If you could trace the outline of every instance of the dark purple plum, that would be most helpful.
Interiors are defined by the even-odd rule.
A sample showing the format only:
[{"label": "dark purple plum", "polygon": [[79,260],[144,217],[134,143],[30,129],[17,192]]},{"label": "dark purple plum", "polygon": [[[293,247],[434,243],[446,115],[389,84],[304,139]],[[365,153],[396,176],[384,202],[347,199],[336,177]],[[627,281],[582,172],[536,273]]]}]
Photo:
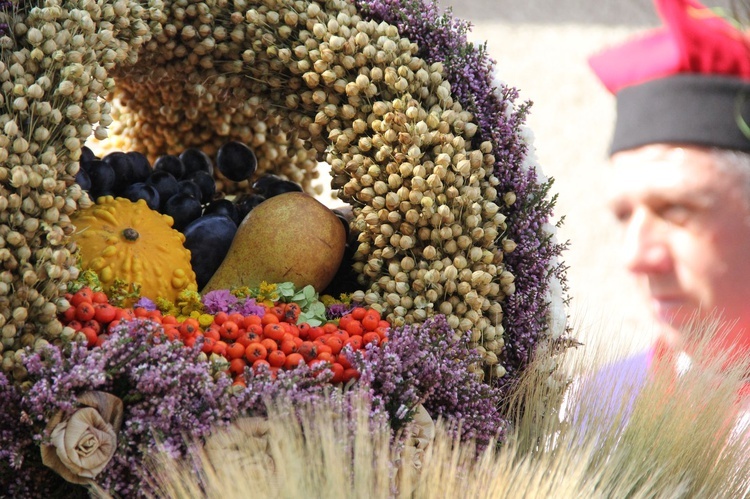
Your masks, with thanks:
[{"label": "dark purple plum", "polygon": [[89,147],[83,146],[81,151],[81,155],[79,159],[79,163],[87,163],[96,160],[100,159],[95,154]]},{"label": "dark purple plum", "polygon": [[128,155],[122,152],[112,152],[103,157],[102,161],[109,164],[112,168],[115,174],[115,183],[114,188],[115,194],[119,195],[130,185],[134,182],[132,163]]},{"label": "dark purple plum", "polygon": [[178,192],[184,193],[190,195],[196,199],[200,202],[202,198],[202,192],[200,188],[196,183],[191,180],[180,180],[178,183]]},{"label": "dark purple plum", "polygon": [[234,141],[230,141],[221,146],[217,154],[217,158],[216,162],[219,170],[227,179],[237,182],[249,179],[255,172],[257,168],[257,159],[254,152],[246,145],[240,142]]},{"label": "dark purple plum", "polygon": [[204,209],[203,216],[211,214],[220,214],[225,215],[232,219],[238,226],[240,222],[238,207],[230,200],[223,198],[221,199],[217,199],[208,204]]},{"label": "dark purple plum", "polygon": [[91,187],[89,191],[90,197],[95,200],[100,196],[113,195],[114,191],[116,178],[115,173],[111,165],[102,161],[95,161],[90,166],[87,173],[88,173],[91,183]]},{"label": "dark purple plum", "polygon": [[158,192],[154,186],[143,182],[138,182],[130,185],[123,193],[123,197],[135,202],[140,199],[144,199],[149,207],[153,210],[158,211],[160,207],[160,197]]},{"label": "dark purple plum", "polygon": [[267,173],[261,176],[252,184],[252,188],[254,192],[262,195],[270,185],[284,179],[274,174]]},{"label": "dark purple plum", "polygon": [[169,199],[178,192],[178,182],[173,175],[166,171],[162,170],[154,170],[146,181],[146,183],[155,187],[159,194],[161,204],[160,211],[163,211],[164,205],[168,199]]},{"label": "dark purple plum", "polygon": [[190,179],[196,184],[197,184],[201,191],[201,203],[204,204],[208,203],[214,198],[216,191],[215,181],[212,175],[203,171],[197,171]]},{"label": "dark purple plum", "polygon": [[201,216],[202,208],[199,200],[188,194],[178,192],[169,198],[163,206],[162,212],[172,217],[174,222],[173,228],[182,232],[188,224]]},{"label": "dark purple plum", "polygon": [[213,164],[209,156],[199,149],[193,148],[189,148],[181,153],[179,157],[185,168],[185,177],[188,178],[198,171],[204,171],[213,176]]},{"label": "dark purple plum", "polygon": [[235,205],[236,205],[240,222],[246,217],[249,212],[261,203],[267,198],[259,194],[244,194],[239,196],[235,200]]},{"label": "dark purple plum", "polygon": [[219,267],[229,250],[236,232],[237,226],[232,219],[225,215],[219,214],[209,214],[195,220],[187,226],[183,232],[185,237],[184,245],[191,253],[191,264],[196,276],[199,291],[205,286]]},{"label": "dark purple plum", "polygon": [[152,168],[148,159],[144,154],[136,151],[131,151],[126,153],[130,160],[132,166],[133,176],[133,183],[141,182],[145,182],[152,172]]},{"label": "dark purple plum", "polygon": [[79,170],[75,177],[75,182],[80,186],[82,190],[90,191],[91,187],[91,180],[86,170],[80,167]]},{"label": "dark purple plum", "polygon": [[156,171],[168,171],[175,179],[179,180],[185,178],[185,168],[180,159],[174,155],[163,155],[158,157],[154,163],[153,168]]}]

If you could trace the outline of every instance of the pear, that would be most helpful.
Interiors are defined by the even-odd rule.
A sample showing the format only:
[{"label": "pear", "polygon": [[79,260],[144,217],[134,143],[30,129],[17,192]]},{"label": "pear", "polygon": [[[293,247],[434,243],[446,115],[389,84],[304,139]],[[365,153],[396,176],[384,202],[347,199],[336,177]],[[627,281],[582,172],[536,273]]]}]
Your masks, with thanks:
[{"label": "pear", "polygon": [[201,292],[246,286],[256,288],[263,280],[270,283],[293,282],[298,289],[311,284],[319,293],[327,286],[335,275],[342,261],[346,243],[345,227],[334,212],[310,195],[300,192],[287,192],[273,197],[261,203],[248,214],[238,228],[228,252],[221,264]]}]

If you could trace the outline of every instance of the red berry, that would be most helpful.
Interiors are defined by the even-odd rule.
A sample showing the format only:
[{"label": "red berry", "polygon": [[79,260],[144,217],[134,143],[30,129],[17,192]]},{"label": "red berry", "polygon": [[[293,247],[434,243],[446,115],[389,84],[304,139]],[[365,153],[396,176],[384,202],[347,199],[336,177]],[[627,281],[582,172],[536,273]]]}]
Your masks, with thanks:
[{"label": "red berry", "polygon": [[80,302],[76,307],[76,312],[75,316],[78,321],[83,322],[93,319],[95,315],[95,310],[93,305],[89,302]]}]

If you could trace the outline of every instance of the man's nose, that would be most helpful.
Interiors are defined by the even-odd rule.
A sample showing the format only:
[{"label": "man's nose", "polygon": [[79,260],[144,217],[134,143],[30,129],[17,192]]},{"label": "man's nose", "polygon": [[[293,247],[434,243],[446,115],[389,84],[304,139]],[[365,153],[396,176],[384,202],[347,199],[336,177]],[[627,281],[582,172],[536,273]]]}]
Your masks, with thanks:
[{"label": "man's nose", "polygon": [[671,257],[667,240],[663,232],[663,228],[654,215],[645,210],[637,210],[630,219],[626,227],[624,247],[626,265],[628,270],[635,274],[652,274],[668,272],[671,267]]}]

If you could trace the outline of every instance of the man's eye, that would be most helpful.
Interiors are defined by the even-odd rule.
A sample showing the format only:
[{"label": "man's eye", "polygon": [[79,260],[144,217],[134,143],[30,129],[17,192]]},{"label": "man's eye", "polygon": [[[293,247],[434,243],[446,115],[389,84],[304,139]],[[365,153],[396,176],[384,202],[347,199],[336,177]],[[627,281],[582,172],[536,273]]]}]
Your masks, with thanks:
[{"label": "man's eye", "polygon": [[631,218],[632,214],[632,210],[625,207],[615,207],[612,211],[616,219],[621,223],[625,223]]},{"label": "man's eye", "polygon": [[690,208],[684,205],[675,204],[666,206],[659,210],[659,214],[664,220],[677,225],[683,225],[690,219],[691,213]]}]

